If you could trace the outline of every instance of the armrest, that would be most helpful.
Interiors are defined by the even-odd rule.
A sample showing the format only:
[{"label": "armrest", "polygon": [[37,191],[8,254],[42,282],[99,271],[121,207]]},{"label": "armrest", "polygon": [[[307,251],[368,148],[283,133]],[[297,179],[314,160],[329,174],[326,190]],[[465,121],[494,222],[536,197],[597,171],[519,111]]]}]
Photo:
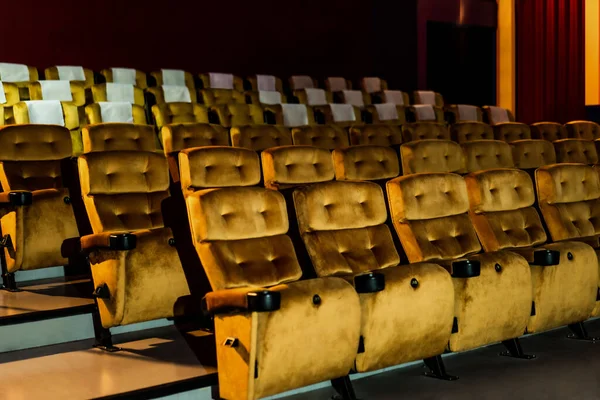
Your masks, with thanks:
[{"label": "armrest", "polygon": [[356,276],[354,279],[354,283],[355,289],[357,293],[373,293],[383,291],[385,288],[385,277],[382,273],[373,272],[368,274]]},{"label": "armrest", "polygon": [[0,193],[0,205],[23,206],[27,206],[32,204],[33,200],[33,196],[32,192],[28,191],[12,191],[10,192],[4,192]]},{"label": "armrest", "polygon": [[542,248],[511,248],[506,250],[518,254],[527,260],[530,265],[547,266],[558,265],[560,261],[560,252],[556,250],[550,250]]},{"label": "armrest", "polygon": [[90,252],[97,249],[105,249],[119,251],[126,251],[136,249],[137,237],[130,233],[101,233],[99,234],[94,234],[81,237],[81,249],[86,252]]},{"label": "armrest", "polygon": [[476,277],[480,275],[480,261],[476,260],[460,260],[452,262],[451,267],[451,276],[455,278],[467,278]]},{"label": "armrest", "polygon": [[279,310],[281,302],[281,293],[259,288],[244,287],[244,288],[227,289],[210,292],[202,299],[202,308],[206,313],[213,314],[228,312],[235,310],[242,310],[252,312],[267,312]]}]

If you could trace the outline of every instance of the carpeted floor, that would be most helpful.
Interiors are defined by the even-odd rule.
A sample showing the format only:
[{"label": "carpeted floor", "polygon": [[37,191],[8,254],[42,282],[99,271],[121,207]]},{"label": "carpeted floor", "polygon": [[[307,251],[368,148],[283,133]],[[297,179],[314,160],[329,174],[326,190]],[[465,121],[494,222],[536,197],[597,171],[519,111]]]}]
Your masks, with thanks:
[{"label": "carpeted floor", "polygon": [[[566,338],[567,328],[541,334],[522,338],[521,342],[525,352],[537,355],[536,359],[530,361],[497,356],[505,348],[500,344],[465,353],[453,355],[444,358],[446,368],[449,374],[458,375],[460,380],[452,382],[443,381],[422,376],[424,366],[416,365],[352,381],[359,400],[423,400],[427,399],[444,400],[486,400],[507,399],[511,400],[564,399],[591,400],[600,398],[600,342],[593,343],[574,340]],[[285,400],[328,400],[334,392],[329,387],[311,392],[290,396]],[[600,319],[586,324],[589,334],[595,336],[600,336]]]}]

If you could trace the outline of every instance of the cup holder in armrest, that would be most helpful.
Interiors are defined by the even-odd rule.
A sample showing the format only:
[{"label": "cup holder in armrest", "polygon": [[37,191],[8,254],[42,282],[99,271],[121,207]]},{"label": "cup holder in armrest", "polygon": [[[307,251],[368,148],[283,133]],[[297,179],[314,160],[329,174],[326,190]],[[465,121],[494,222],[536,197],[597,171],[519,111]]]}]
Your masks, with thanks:
[{"label": "cup holder in armrest", "polygon": [[385,290],[385,276],[380,273],[374,272],[367,274],[354,277],[354,283],[355,289],[357,293],[373,293]]},{"label": "cup holder in armrest", "polygon": [[541,249],[534,252],[532,265],[544,266],[548,266],[557,265],[560,263],[560,252],[556,250]]},{"label": "cup holder in armrest", "polygon": [[137,237],[132,234],[126,233],[124,234],[114,234],[110,235],[109,240],[109,248],[112,250],[124,251],[128,250],[132,250],[136,248],[137,241]]},{"label": "cup holder in armrest", "polygon": [[248,310],[252,312],[266,312],[275,311],[280,308],[281,300],[281,293],[273,291],[268,291],[264,291],[256,292],[251,292],[247,294]]},{"label": "cup holder in armrest", "polygon": [[480,275],[480,261],[476,260],[460,260],[452,263],[452,277],[457,278],[467,278],[476,277]]},{"label": "cup holder in armrest", "polygon": [[31,192],[27,191],[20,191],[18,192],[10,192],[9,195],[9,201],[12,206],[26,206],[31,205],[33,201],[33,197]]}]

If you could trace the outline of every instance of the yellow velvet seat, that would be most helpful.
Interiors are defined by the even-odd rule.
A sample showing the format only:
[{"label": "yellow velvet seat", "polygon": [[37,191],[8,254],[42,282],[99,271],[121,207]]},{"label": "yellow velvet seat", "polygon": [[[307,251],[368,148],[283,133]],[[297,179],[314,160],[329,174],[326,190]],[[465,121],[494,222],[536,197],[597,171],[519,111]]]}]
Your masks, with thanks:
[{"label": "yellow velvet seat", "polygon": [[[73,148],[73,154],[76,155],[82,153],[82,143],[80,127],[81,125],[80,115],[77,107],[73,104],[55,101],[23,101],[14,105],[13,109],[15,124],[27,124],[58,125],[66,127],[71,133],[71,140]],[[30,113],[30,109],[35,110],[33,114]]]},{"label": "yellow velvet seat", "polygon": [[100,71],[100,73],[104,78],[106,82],[111,83],[130,84],[135,86],[143,90],[148,87],[147,80],[147,76],[145,72],[139,70],[127,68],[107,68]]},{"label": "yellow velvet seat", "polygon": [[431,105],[439,107],[444,107],[444,101],[443,96],[439,93],[431,91],[413,91],[413,104],[418,105]]},{"label": "yellow velvet seat", "polygon": [[88,103],[94,103],[111,101],[130,102],[133,104],[144,107],[146,103],[144,94],[144,90],[140,87],[123,83],[116,83],[111,82],[107,83],[97,84],[91,87],[90,93],[91,97],[88,99]]},{"label": "yellow velvet seat", "polygon": [[246,98],[244,94],[235,90],[223,89],[212,89],[207,89],[199,90],[199,101],[207,106],[211,106],[215,105],[235,103],[242,104],[246,104]]},{"label": "yellow velvet seat", "polygon": [[309,76],[305,75],[294,75],[289,77],[288,82],[289,87],[292,91],[309,88],[318,88],[319,86],[317,80]]},{"label": "yellow velvet seat", "polygon": [[353,86],[351,80],[341,77],[328,77],[324,79],[325,87],[328,91],[337,92],[345,90],[352,90]]},{"label": "yellow velvet seat", "polygon": [[325,124],[338,125],[342,127],[349,127],[362,122],[362,115],[360,106],[355,106],[351,104],[330,104],[325,106],[313,106],[314,112],[322,115],[324,125]]},{"label": "yellow velvet seat", "polygon": [[311,126],[292,128],[291,132],[294,145],[300,145],[321,147],[331,150],[349,146],[349,142],[348,133],[341,127],[337,125],[316,125]]},{"label": "yellow velvet seat", "polygon": [[470,121],[466,121],[462,122],[456,122],[450,126],[450,135],[453,140],[459,143],[462,143],[477,140],[494,140],[494,135],[493,128],[489,125],[482,122]]},{"label": "yellow velvet seat", "polygon": [[365,109],[369,115],[373,124],[379,124],[383,123],[393,125],[401,125],[406,123],[406,119],[407,107],[402,105],[397,105],[390,103],[385,103],[381,104],[368,105]]},{"label": "yellow velvet seat", "polygon": [[[69,196],[77,196],[76,192],[71,194],[65,184],[63,169],[72,155],[71,135],[65,127],[46,125],[14,125],[0,127],[0,182],[2,189],[0,193],[0,231],[2,236],[11,238],[3,249],[7,272],[12,273],[17,271],[67,265],[69,261],[60,251],[66,240],[79,238],[79,233]],[[15,192],[16,197],[30,194],[31,198],[30,204],[11,201],[11,192]]]},{"label": "yellow velvet seat", "polygon": [[[27,83],[39,80],[39,70],[35,67],[22,64],[8,63],[0,63],[0,80],[4,83],[14,83],[20,88],[24,88],[23,94],[27,92]],[[25,95],[23,100],[27,99]]]},{"label": "yellow velvet seat", "polygon": [[237,147],[244,147],[256,151],[261,151],[267,148],[288,145],[292,145],[292,136],[289,129],[280,125],[247,125],[245,126],[235,126],[230,129],[230,134],[232,146]]},{"label": "yellow velvet seat", "polygon": [[282,92],[284,91],[283,84],[281,78],[271,75],[253,75],[246,78],[249,85],[248,89],[254,91],[264,90],[267,91],[277,91]]},{"label": "yellow velvet seat", "polygon": [[319,147],[299,145],[283,146],[268,148],[261,153],[262,167],[264,179],[264,184],[266,188],[276,190],[282,190],[292,188],[299,185],[330,181],[334,179],[334,170],[331,152],[327,149]]},{"label": "yellow velvet seat", "polygon": [[445,118],[444,109],[440,106],[425,104],[410,105],[408,109],[412,116],[412,120],[419,122],[436,122],[441,124],[445,124]]},{"label": "yellow velvet seat", "polygon": [[431,122],[416,122],[414,123],[407,123],[402,126],[402,130],[403,142],[405,143],[418,140],[431,139],[450,140],[450,134],[446,125],[441,123]]},{"label": "yellow velvet seat", "polygon": [[[73,81],[37,81],[28,83],[29,97],[30,100],[56,100],[72,104],[78,107],[83,107],[86,103],[85,88],[84,83]],[[65,87],[60,86],[65,85]]]},{"label": "yellow velvet seat", "polygon": [[476,106],[468,105],[464,105],[453,105],[447,106],[446,110],[451,114],[452,123],[469,123],[478,122],[482,123],[484,119],[482,109]]},{"label": "yellow velvet seat", "polygon": [[[524,333],[531,313],[532,297],[530,266],[524,258],[512,252],[502,251],[478,254],[482,250],[477,235],[467,213],[469,209],[469,203],[466,184],[462,177],[455,174],[440,173],[436,174],[420,174],[405,176],[388,181],[387,192],[393,223],[410,263],[423,262],[434,262],[446,266],[453,276],[455,328],[449,341],[448,350],[453,351],[462,351],[497,342],[515,339]],[[458,260],[467,260],[480,266],[472,270],[463,268],[465,261]]]},{"label": "yellow velvet seat", "polygon": [[150,73],[150,80],[154,82],[148,86],[154,86],[159,87],[163,85],[182,86],[187,86],[190,90],[190,92],[195,92],[195,84],[194,75],[189,72],[180,70],[168,69],[162,69],[158,71],[154,71]]},{"label": "yellow velvet seat", "polygon": [[349,129],[350,143],[352,145],[369,145],[392,146],[399,146],[402,142],[402,135],[400,126],[389,124],[383,124],[378,124],[354,125]]},{"label": "yellow velvet seat", "polygon": [[517,140],[510,143],[512,150],[514,165],[517,168],[525,170],[534,170],[542,166],[548,165],[556,163],[557,157],[554,146],[550,141],[538,139],[526,139],[524,140]]},{"label": "yellow velvet seat", "polygon": [[396,151],[390,147],[377,145],[358,145],[333,150],[332,155],[334,164],[336,180],[348,180],[355,181],[359,180],[380,181],[395,178],[400,174],[400,167]]},{"label": "yellow velvet seat", "polygon": [[484,115],[484,122],[488,123],[491,125],[496,125],[500,123],[515,122],[515,118],[513,114],[510,110],[503,108],[495,106],[485,106],[482,108]]},{"label": "yellow velvet seat", "polygon": [[91,87],[94,83],[94,72],[90,69],[77,66],[53,66],[45,69],[44,74],[46,80],[64,80],[72,82],[78,82],[86,88]]},{"label": "yellow velvet seat", "polygon": [[360,89],[365,92],[370,94],[382,92],[388,89],[388,85],[387,81],[378,77],[363,77],[360,82]]},{"label": "yellow velvet seat", "polygon": [[573,121],[566,124],[565,125],[569,138],[574,138],[590,140],[594,140],[600,138],[600,125],[594,122],[590,121]]},{"label": "yellow velvet seat", "polygon": [[408,142],[400,146],[400,151],[403,175],[407,175],[421,173],[430,173],[447,172],[464,173],[466,167],[464,154],[459,144],[450,140],[434,139],[425,139]]},{"label": "yellow velvet seat", "polygon": [[[535,193],[531,178],[527,172],[516,169],[494,169],[470,174],[465,177],[470,201],[470,216],[485,251],[510,250],[522,255],[527,259],[530,265],[533,288],[533,299],[532,312],[526,329],[530,333],[544,331],[562,326],[581,322],[589,318],[594,308],[597,289],[598,273],[596,255],[592,247],[584,243],[563,241],[546,245],[547,237],[538,213],[534,207]],[[535,254],[547,254],[546,250],[557,252],[558,259],[549,261],[544,259],[536,260]]]},{"label": "yellow velvet seat", "polygon": [[494,140],[477,140],[479,141],[466,142],[461,145],[465,155],[466,165],[467,172],[473,172],[495,168],[515,168],[511,146],[505,142]]},{"label": "yellow velvet seat", "polygon": [[[438,356],[446,347],[452,330],[453,314],[453,290],[450,276],[442,267],[431,263],[423,263],[399,266],[400,258],[395,248],[390,230],[385,223],[387,219],[385,200],[381,187],[373,182],[360,182],[340,181],[313,184],[296,189],[293,196],[301,235],[317,275],[321,277],[340,276],[353,283],[359,293],[362,313],[361,324],[361,346],[354,365],[354,370],[358,372],[372,371],[410,361]],[[359,281],[370,274],[381,278],[386,284],[376,290],[363,290]]]},{"label": "yellow velvet seat", "polygon": [[[180,154],[180,167],[194,245],[213,289],[204,299],[206,309],[215,315],[215,335],[219,368],[220,397],[235,400],[253,400],[323,381],[345,376],[353,366],[359,342],[361,313],[358,296],[350,284],[340,278],[322,278],[299,281],[302,274],[291,240],[287,235],[288,220],[284,198],[278,191],[245,186],[258,183],[260,176],[257,153],[245,149],[221,148],[225,153],[209,160],[202,154],[211,148],[183,150]],[[260,296],[270,296],[279,298],[278,307],[260,308],[253,306],[251,300]],[[230,340],[237,340],[238,346],[228,346]],[[208,185],[223,187],[201,190]],[[310,344],[306,345],[307,338],[314,338]]]},{"label": "yellow velvet seat", "polygon": [[139,105],[121,102],[99,102],[85,106],[85,111],[86,119],[88,124],[110,123],[131,123],[144,125],[148,123],[144,107]]},{"label": "yellow velvet seat", "polygon": [[153,126],[127,123],[99,123],[85,126],[82,130],[83,149],[83,153],[111,151],[137,151],[152,152],[161,150],[156,134]]},{"label": "yellow velvet seat", "polygon": [[259,125],[265,123],[264,111],[261,105],[257,104],[228,104],[226,105],[211,106],[210,111],[214,113],[219,124],[225,127],[228,127],[244,125]]},{"label": "yellow velvet seat", "polygon": [[197,103],[197,96],[195,91],[186,86],[158,86],[146,89],[147,101],[150,105],[169,103],[173,104],[186,103]]},{"label": "yellow velvet seat", "polygon": [[[566,240],[574,240],[581,241],[590,245],[595,249],[596,255],[600,254],[600,245],[597,240],[600,235],[600,184],[597,171],[592,167],[579,164],[556,164],[538,168],[535,173],[536,188],[539,207],[553,242],[562,242]],[[592,316],[600,316],[600,298],[596,298],[596,304]]]},{"label": "yellow velvet seat", "polygon": [[310,106],[323,106],[329,104],[334,103],[333,94],[331,91],[322,89],[314,88],[304,88],[304,89],[293,90],[293,96],[297,99],[299,104],[304,104]]},{"label": "yellow velvet seat", "polygon": [[202,87],[198,89],[211,89],[234,90],[239,92],[243,92],[244,88],[243,79],[240,77],[232,74],[224,73],[202,73],[198,75],[202,86]]},{"label": "yellow velvet seat", "polygon": [[0,120],[0,124],[4,125],[7,124],[14,124],[13,106],[17,103],[21,101],[21,99],[19,87],[16,83],[2,82],[2,86],[0,89],[4,91],[5,102],[0,104],[0,112],[3,114]]},{"label": "yellow velvet seat", "polygon": [[169,124],[186,123],[209,123],[209,111],[206,106],[195,103],[189,103],[177,102],[175,103],[154,104],[151,109],[155,124],[159,130],[164,126]]},{"label": "yellow velvet seat", "polygon": [[537,139],[541,139],[546,140],[552,142],[556,140],[569,138],[569,133],[564,125],[554,122],[539,122],[530,125],[532,138]]},{"label": "yellow velvet seat", "polygon": [[[106,328],[163,318],[173,317],[175,303],[181,297],[189,295],[189,287],[176,248],[172,245],[173,232],[164,224],[161,209],[162,203],[169,198],[169,174],[167,160],[162,154],[155,152],[129,151],[108,151],[91,153],[78,157],[79,173],[84,204],[94,233],[81,238],[81,247],[88,253],[95,289],[101,288],[108,294],[97,299],[102,326]],[[123,243],[117,243],[120,237]]]},{"label": "yellow velvet seat", "polygon": [[556,159],[558,163],[577,163],[593,165],[598,164],[598,156],[595,142],[591,140],[579,139],[561,139],[553,142],[554,148],[556,152]]},{"label": "yellow velvet seat", "polygon": [[[243,94],[245,97],[245,103],[253,104],[257,104],[261,105],[268,106],[283,104],[287,103],[286,96],[282,93],[278,91],[248,91]],[[232,103],[236,101],[230,101],[225,104]]]},{"label": "yellow velvet seat", "polygon": [[531,130],[529,125],[521,123],[515,122],[509,122],[505,123],[500,123],[493,125],[494,135],[495,139],[498,140],[504,141],[509,143],[518,140],[531,139]]}]

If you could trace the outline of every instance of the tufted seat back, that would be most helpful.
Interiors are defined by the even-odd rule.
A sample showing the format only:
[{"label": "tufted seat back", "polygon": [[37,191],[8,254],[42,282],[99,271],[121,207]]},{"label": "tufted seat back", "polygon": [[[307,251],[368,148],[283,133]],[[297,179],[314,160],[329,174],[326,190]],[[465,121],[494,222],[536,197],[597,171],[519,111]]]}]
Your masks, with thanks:
[{"label": "tufted seat back", "polygon": [[591,140],[579,139],[562,139],[554,142],[554,147],[556,151],[556,158],[558,163],[578,163],[594,165],[598,163],[598,156],[595,143]]},{"label": "tufted seat back", "polygon": [[597,172],[590,166],[578,164],[556,164],[539,168],[536,173],[537,194],[540,208],[552,239],[556,241],[574,238],[592,236],[600,234],[600,184]]},{"label": "tufted seat back", "polygon": [[556,163],[556,155],[554,147],[551,142],[546,140],[530,139],[512,141],[510,145],[512,149],[513,158],[516,168],[523,169],[535,169],[545,165],[548,165]]},{"label": "tufted seat back", "polygon": [[283,146],[292,144],[292,137],[289,129],[283,126],[277,125],[248,125],[244,126],[235,126],[230,129],[231,142],[234,147],[243,147],[251,149],[255,151],[261,151],[271,147]]},{"label": "tufted seat back", "polygon": [[594,140],[600,138],[600,125],[594,122],[588,121],[573,121],[564,125],[568,133],[568,138],[576,138],[590,140]]},{"label": "tufted seat back", "polygon": [[264,110],[259,104],[228,104],[226,105],[222,105],[212,106],[209,108],[215,112],[219,120],[219,124],[225,127],[262,124],[264,123]]},{"label": "tufted seat back", "polygon": [[467,142],[477,140],[494,140],[494,135],[493,128],[489,125],[482,122],[470,121],[463,122],[458,122],[450,126],[450,134],[453,140],[459,143]]},{"label": "tufted seat back", "polygon": [[534,139],[539,139],[546,140],[552,142],[556,140],[570,138],[569,133],[564,125],[554,122],[539,122],[531,125],[531,134]]},{"label": "tufted seat back", "polygon": [[[96,84],[91,87],[92,102],[97,103],[102,102],[113,101],[115,100],[110,100],[109,91],[108,87],[106,83]],[[143,89],[139,87],[131,85],[132,86],[128,86],[133,94],[133,104],[141,106],[145,106],[145,98]],[[127,88],[127,86],[124,87]]]},{"label": "tufted seat back", "polygon": [[494,168],[514,168],[514,164],[511,146],[505,142],[494,140],[480,140],[478,141],[468,142],[461,144],[466,158],[466,166],[467,172],[472,172]]},{"label": "tufted seat back", "polygon": [[209,106],[215,105],[235,103],[242,104],[246,104],[246,99],[243,93],[236,90],[220,89],[205,89],[199,91],[200,97],[201,102]]},{"label": "tufted seat back", "polygon": [[160,133],[164,151],[167,155],[186,149],[190,148],[206,146],[229,146],[229,135],[226,129],[219,125],[200,123],[182,123],[180,124],[171,124],[163,127]]},{"label": "tufted seat back", "polygon": [[469,197],[471,218],[486,251],[495,251],[504,249],[534,246],[545,242],[547,238],[539,216],[533,205],[535,201],[535,195],[532,180],[527,172],[516,169],[494,169],[470,174],[465,177]]},{"label": "tufted seat back", "polygon": [[433,122],[417,122],[415,123],[410,123],[402,125],[402,134],[404,143],[417,140],[429,139],[450,140],[450,134],[445,124]]},{"label": "tufted seat back", "polygon": [[290,188],[299,185],[330,181],[334,179],[334,169],[331,154],[329,150],[322,148],[310,146],[283,146],[267,149],[261,153],[265,187],[275,190]]},{"label": "tufted seat back", "polygon": [[516,140],[531,139],[531,130],[529,126],[525,124],[516,122],[507,122],[494,125],[493,127],[495,139],[503,141],[510,143]]},{"label": "tufted seat back", "polygon": [[350,135],[350,145],[368,145],[391,146],[400,145],[402,142],[402,136],[400,127],[396,125],[386,124],[374,124],[370,125],[356,125],[351,127],[349,131]]},{"label": "tufted seat back", "polygon": [[[129,115],[124,113],[121,115],[112,115],[110,121],[103,116],[102,106],[97,103],[86,105],[85,111],[87,123],[92,124],[115,122],[120,123],[124,123],[147,124],[146,112],[143,106],[132,104],[133,105],[125,104],[119,104],[117,109],[122,109],[126,108],[131,110],[130,112],[131,120],[129,119]],[[114,103],[112,103],[114,108]]]},{"label": "tufted seat back", "polygon": [[387,214],[384,196],[381,187],[374,183],[365,182],[337,181],[314,184],[296,189],[293,196],[300,232],[318,276],[349,276],[397,265],[400,260],[389,229],[386,224]]},{"label": "tufted seat back", "polygon": [[363,145],[361,146],[355,146],[339,149],[335,149],[332,153],[334,163],[336,180],[381,180],[394,178],[398,176],[400,172],[398,157],[394,149],[386,146]]},{"label": "tufted seat back", "polygon": [[456,172],[460,173],[465,171],[465,160],[463,152],[460,146],[456,143],[449,140],[419,140],[403,144],[400,149],[402,164],[402,170],[404,175],[419,173]]},{"label": "tufted seat back", "polygon": [[202,123],[209,123],[208,110],[205,106],[192,103],[176,102],[174,103],[170,103],[156,104],[152,106],[152,112],[156,124],[159,129],[168,124],[181,123],[189,123],[193,122]]},{"label": "tufted seat back", "polygon": [[108,123],[89,125],[82,129],[83,153],[121,150],[154,151],[159,150],[156,135],[152,126],[144,125],[136,125],[128,123]]},{"label": "tufted seat back", "polygon": [[388,181],[387,186],[388,198],[392,220],[397,231],[402,240],[403,247],[411,263],[430,260],[451,260],[479,252],[481,247],[474,229],[467,214],[469,206],[466,184],[464,180],[460,175],[444,173],[410,175],[401,177]]},{"label": "tufted seat back", "polygon": [[350,146],[347,132],[342,127],[335,125],[321,125],[319,126],[311,126],[292,128],[293,145],[299,145],[314,146],[332,150],[338,148]]}]

